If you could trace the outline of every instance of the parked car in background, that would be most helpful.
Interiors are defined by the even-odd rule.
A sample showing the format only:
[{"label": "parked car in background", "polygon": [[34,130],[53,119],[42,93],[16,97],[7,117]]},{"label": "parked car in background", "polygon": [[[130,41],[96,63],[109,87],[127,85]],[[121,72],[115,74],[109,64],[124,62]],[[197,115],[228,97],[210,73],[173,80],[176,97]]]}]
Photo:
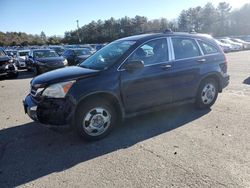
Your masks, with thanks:
[{"label": "parked car in background", "polygon": [[83,44],[85,45],[79,45],[79,48],[87,48],[93,55],[96,51],[96,49],[92,47],[92,46],[88,44]]},{"label": "parked car in background", "polygon": [[92,55],[92,54],[89,48],[72,48],[70,49],[66,49],[63,55],[63,57],[65,57],[67,59],[68,63],[69,66],[76,65],[82,62],[88,58],[88,57]]},{"label": "parked car in background", "polygon": [[234,38],[238,38],[244,41],[249,42],[250,42],[250,35],[245,35],[247,36],[243,36],[233,37]]},{"label": "parked car in background", "polygon": [[18,68],[18,55],[17,50],[12,49],[8,49],[4,51],[8,54],[7,55],[11,58],[11,62],[12,60],[13,62]]},{"label": "parked car in background", "polygon": [[96,50],[97,51],[98,51],[106,45],[104,44],[97,44],[95,48]]},{"label": "parked car in background", "polygon": [[14,63],[13,61],[14,60],[10,58],[4,50],[0,48],[0,76],[5,76],[9,78],[17,78],[18,74],[18,72],[17,68]]},{"label": "parked car in background", "polygon": [[62,46],[49,46],[49,48],[53,50],[61,56],[61,54],[62,56],[65,50]]},{"label": "parked car in background", "polygon": [[250,42],[247,42],[241,39],[235,38],[231,38],[232,41],[243,44],[243,49],[250,49]]},{"label": "parked car in background", "polygon": [[19,50],[17,54],[18,59],[16,60],[18,61],[17,65],[19,69],[23,68],[27,68],[27,65],[26,64],[28,59],[28,55],[30,51],[31,50]]},{"label": "parked car in background", "polygon": [[8,49],[4,51],[7,53],[8,56],[14,57],[13,58],[17,56],[17,50]]},{"label": "parked car in background", "polygon": [[58,55],[54,50],[48,49],[37,49],[29,51],[28,60],[27,66],[28,70],[32,70],[33,71],[35,75],[39,75],[39,74],[53,70],[67,66],[68,64],[67,60],[63,57]]},{"label": "parked car in background", "polygon": [[111,43],[95,53],[79,65],[49,72],[34,78],[31,82],[31,91],[24,100],[24,108],[26,113],[34,120],[52,126],[61,127],[69,123],[84,139],[91,140],[97,140],[102,138],[108,134],[111,130],[121,122],[122,118],[133,116],[163,108],[186,103],[195,103],[198,109],[203,109],[210,108],[215,102],[219,93],[229,84],[229,77],[227,73],[227,61],[224,53],[212,38],[208,38],[198,34],[177,33],[167,32],[168,33],[150,34],[134,36],[117,40]]},{"label": "parked car in background", "polygon": [[223,43],[216,39],[215,38],[215,42],[222,48],[225,53],[227,53],[231,51],[233,51],[232,45],[230,44]]},{"label": "parked car in background", "polygon": [[238,51],[243,50],[243,44],[239,43],[233,41],[228,38],[222,38],[217,40],[219,40],[219,41],[225,44],[230,44],[232,47],[232,51]]}]

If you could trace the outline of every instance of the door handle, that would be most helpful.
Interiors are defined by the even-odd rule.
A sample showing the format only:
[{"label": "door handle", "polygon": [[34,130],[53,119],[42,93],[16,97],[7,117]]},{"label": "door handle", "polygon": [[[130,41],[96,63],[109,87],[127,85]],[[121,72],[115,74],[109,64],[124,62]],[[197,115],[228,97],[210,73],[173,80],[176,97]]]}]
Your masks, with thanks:
[{"label": "door handle", "polygon": [[172,65],[169,64],[161,66],[162,69],[168,69],[172,68]]},{"label": "door handle", "polygon": [[202,63],[206,62],[206,59],[201,59],[197,60],[197,62]]}]

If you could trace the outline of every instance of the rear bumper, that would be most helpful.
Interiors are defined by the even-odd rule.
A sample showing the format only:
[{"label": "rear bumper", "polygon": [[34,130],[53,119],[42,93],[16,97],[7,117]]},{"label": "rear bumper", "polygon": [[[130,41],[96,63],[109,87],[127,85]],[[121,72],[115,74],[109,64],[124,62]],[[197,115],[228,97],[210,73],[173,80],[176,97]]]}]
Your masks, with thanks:
[{"label": "rear bumper", "polygon": [[222,90],[229,85],[230,77],[231,76],[228,75],[224,76],[221,80],[221,90]]},{"label": "rear bumper", "polygon": [[45,124],[51,126],[62,126],[67,125],[72,123],[74,115],[74,106],[69,100],[63,99],[45,99],[40,102],[39,103],[35,101],[31,95],[26,96],[26,97],[23,102],[24,110],[32,120],[37,121],[43,124]]}]

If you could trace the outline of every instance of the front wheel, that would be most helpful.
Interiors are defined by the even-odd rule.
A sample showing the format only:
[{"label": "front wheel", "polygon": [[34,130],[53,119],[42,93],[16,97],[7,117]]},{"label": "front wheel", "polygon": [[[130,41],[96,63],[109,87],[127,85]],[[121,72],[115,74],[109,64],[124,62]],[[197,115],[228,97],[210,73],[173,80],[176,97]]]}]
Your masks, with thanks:
[{"label": "front wheel", "polygon": [[113,106],[106,102],[101,100],[92,100],[85,103],[84,103],[78,108],[76,116],[76,125],[77,131],[84,140],[91,141],[98,140],[104,137],[109,134],[114,127],[117,122],[117,116]]},{"label": "front wheel", "polygon": [[210,78],[203,80],[199,87],[196,99],[196,107],[200,109],[204,109],[209,108],[214,104],[217,98],[218,94],[218,84],[214,79]]}]

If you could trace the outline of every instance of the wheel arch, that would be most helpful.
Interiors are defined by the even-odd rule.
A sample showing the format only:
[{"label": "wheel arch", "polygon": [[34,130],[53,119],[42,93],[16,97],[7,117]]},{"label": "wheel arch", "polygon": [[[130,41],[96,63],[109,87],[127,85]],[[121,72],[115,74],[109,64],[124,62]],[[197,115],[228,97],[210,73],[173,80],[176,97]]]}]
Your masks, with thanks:
[{"label": "wheel arch", "polygon": [[80,99],[76,106],[75,111],[75,115],[76,115],[79,108],[79,107],[87,101],[93,100],[95,99],[99,99],[103,100],[108,101],[113,105],[114,105],[115,109],[118,113],[118,115],[119,119],[123,119],[124,115],[124,112],[123,107],[119,99],[113,93],[107,92],[94,92],[87,95]]},{"label": "wheel arch", "polygon": [[203,76],[198,85],[198,89],[199,88],[202,82],[207,79],[214,79],[218,84],[218,92],[222,92],[222,85],[220,77],[217,73],[212,73],[208,74],[204,76]]}]

